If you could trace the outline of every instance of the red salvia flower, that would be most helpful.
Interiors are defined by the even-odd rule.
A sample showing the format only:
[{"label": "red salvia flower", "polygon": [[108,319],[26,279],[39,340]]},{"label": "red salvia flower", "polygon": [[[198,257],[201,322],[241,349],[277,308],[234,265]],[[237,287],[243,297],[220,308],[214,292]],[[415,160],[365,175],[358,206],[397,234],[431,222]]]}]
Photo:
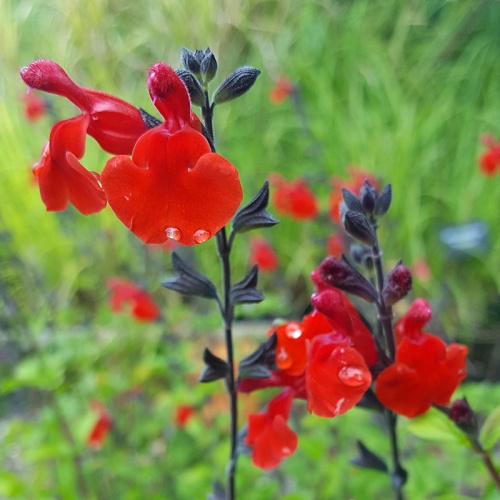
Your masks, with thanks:
[{"label": "red salvia flower", "polygon": [[91,401],[91,409],[97,414],[97,418],[87,438],[87,444],[90,448],[98,450],[102,447],[107,436],[112,427],[113,423],[111,416],[103,404],[98,401]]},{"label": "red salvia flower", "polygon": [[87,133],[95,139],[104,150],[112,154],[131,154],[134,146],[139,137],[146,132],[147,128],[140,114],[139,109],[116,97],[99,91],[81,87],[74,83],[60,65],[48,59],[41,59],[33,62],[21,69],[21,78],[31,88],[59,95],[68,99],[84,113],[90,116]]},{"label": "red salvia flower", "polygon": [[272,104],[279,104],[283,102],[295,92],[295,88],[292,82],[286,77],[279,77],[276,81],[274,85],[271,89],[269,93],[269,99]]},{"label": "red salvia flower", "polygon": [[23,112],[25,116],[31,123],[36,121],[46,114],[47,110],[47,106],[43,98],[35,92],[28,92],[22,95]]},{"label": "red salvia flower", "polygon": [[132,282],[124,279],[113,278],[108,281],[107,285],[110,292],[110,307],[113,312],[120,312],[126,307],[130,309],[132,317],[138,321],[144,322],[153,321],[160,317],[160,310],[149,294],[139,286]]},{"label": "red salvia flower", "polygon": [[275,187],[272,197],[273,203],[277,212],[284,215],[289,216],[298,221],[312,220],[317,216],[319,211],[317,201],[305,180],[301,178],[290,181],[288,181],[278,174],[271,174],[270,181]]},{"label": "red salvia flower", "polygon": [[273,271],[278,268],[279,263],[278,258],[271,244],[264,237],[252,237],[250,240],[250,260],[251,264],[257,264],[260,271],[269,272]]},{"label": "red salvia flower", "polygon": [[242,199],[242,190],[237,171],[231,163],[221,156],[211,152],[209,142],[191,126],[196,124],[192,117],[187,89],[172,68],[163,63],[158,63],[149,70],[148,87],[153,102],[165,119],[164,123],[149,131],[140,138],[135,147],[131,158],[124,156],[117,156],[108,161],[102,173],[102,183],[108,197],[109,204],[119,219],[137,236],[146,243],[164,243],[169,237],[183,245],[192,245],[204,242],[224,227],[234,214]]},{"label": "red salvia flower", "polygon": [[333,417],[345,413],[359,402],[371,383],[372,377],[363,357],[357,350],[351,347],[347,343],[339,342],[335,335],[326,334],[315,337],[312,341],[309,350],[309,358],[306,369],[305,376],[307,399],[307,407],[310,412],[323,417]]},{"label": "red salvia flower", "polygon": [[43,149],[41,161],[33,166],[33,172],[37,179],[42,199],[48,211],[61,211],[66,209],[70,202],[83,214],[87,215],[98,212],[106,206],[106,196],[99,183],[99,175],[88,171],[77,161],[83,156],[85,149],[86,130],[89,122],[89,114],[83,114],[76,117],[56,123],[52,129],[49,140]]},{"label": "red salvia flower", "polygon": [[397,347],[395,363],[382,371],[377,379],[375,388],[377,397],[384,406],[401,415],[412,418],[422,414],[429,410],[432,404],[441,405],[448,404],[453,393],[466,375],[465,358],[468,351],[468,347],[458,344],[452,344],[448,346],[437,336],[423,332],[422,328],[430,317],[430,306],[420,298],[402,319],[396,328],[400,333],[401,339]]},{"label": "red salvia flower", "polygon": [[175,410],[174,420],[177,427],[180,428],[184,428],[188,422],[195,413],[195,409],[189,405],[179,405]]},{"label": "red salvia flower", "polygon": [[265,469],[271,469],[278,466],[283,459],[293,454],[296,450],[298,441],[297,436],[290,428],[287,423],[293,400],[293,392],[287,388],[271,400],[268,405],[266,411],[256,414],[250,414],[248,424],[248,431],[245,439],[245,443],[252,448],[252,462],[258,467]]},{"label": "red salvia flower", "polygon": [[490,177],[496,174],[500,169],[500,141],[495,141],[493,137],[489,135],[485,135],[482,139],[483,144],[489,148],[483,153],[482,153],[479,159],[479,166],[481,171],[485,176]]},{"label": "red salvia flower", "polygon": [[348,167],[349,179],[347,180],[340,177],[332,177],[331,182],[333,188],[330,194],[329,201],[329,215],[332,221],[340,225],[340,215],[339,210],[340,204],[343,200],[342,187],[350,191],[357,196],[365,181],[367,179],[374,188],[379,189],[379,183],[372,175],[352,165]]}]

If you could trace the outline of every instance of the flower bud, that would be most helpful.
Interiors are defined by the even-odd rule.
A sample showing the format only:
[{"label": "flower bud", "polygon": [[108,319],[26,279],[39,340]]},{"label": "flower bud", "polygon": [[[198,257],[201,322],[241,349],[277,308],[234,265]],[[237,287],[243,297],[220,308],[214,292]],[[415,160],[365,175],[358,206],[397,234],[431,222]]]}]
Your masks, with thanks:
[{"label": "flower bud", "polygon": [[375,302],[378,297],[377,292],[373,285],[350,264],[347,259],[343,256],[341,260],[334,257],[328,257],[319,265],[319,275],[322,281],[326,284],[357,296],[371,303]]},{"label": "flower bud", "polygon": [[195,75],[199,75],[200,71],[200,61],[198,55],[199,51],[203,54],[200,50],[195,53],[183,47],[181,49],[181,62],[184,68]]},{"label": "flower bud", "polygon": [[358,244],[353,244],[350,248],[350,254],[354,262],[363,266],[369,270],[373,269],[373,262],[372,253],[370,248],[364,245]]},{"label": "flower bud", "polygon": [[347,210],[344,215],[342,222],[345,230],[351,237],[370,247],[374,245],[376,241],[375,233],[367,219],[363,214],[355,212],[351,210]]},{"label": "flower bud", "polygon": [[468,435],[475,436],[478,431],[478,423],[474,412],[468,403],[465,397],[454,401],[448,411],[448,415],[451,420]]},{"label": "flower bud", "polygon": [[392,189],[391,184],[387,184],[382,190],[379,195],[375,203],[374,212],[374,216],[381,216],[385,214],[388,210],[391,204],[392,198]]},{"label": "flower bud", "polygon": [[388,274],[386,282],[382,291],[382,295],[386,305],[391,306],[406,296],[412,288],[412,277],[409,269],[402,264],[402,261],[400,261]]},{"label": "flower bud", "polygon": [[360,202],[363,209],[364,213],[368,214],[372,214],[374,210],[376,201],[378,197],[378,192],[376,188],[372,186],[368,180],[365,181],[360,191],[359,196]]},{"label": "flower bud", "polygon": [[247,66],[239,68],[229,75],[218,87],[214,92],[213,101],[214,104],[220,104],[241,96],[245,93],[252,87],[260,73],[260,70]]},{"label": "flower bud", "polygon": [[204,52],[204,56],[200,64],[200,71],[202,78],[203,82],[206,84],[212,80],[215,76],[217,72],[218,66],[217,61],[215,57],[212,53],[208,47]]}]

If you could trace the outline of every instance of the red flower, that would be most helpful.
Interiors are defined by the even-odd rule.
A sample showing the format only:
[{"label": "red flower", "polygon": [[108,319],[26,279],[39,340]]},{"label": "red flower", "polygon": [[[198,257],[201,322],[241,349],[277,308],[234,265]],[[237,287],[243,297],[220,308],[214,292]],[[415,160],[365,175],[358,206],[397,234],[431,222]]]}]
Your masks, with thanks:
[{"label": "red flower", "polygon": [[181,405],[176,408],[175,413],[174,419],[175,423],[178,428],[184,428],[188,422],[195,413],[195,409],[191,406],[187,405]]},{"label": "red flower", "polygon": [[374,188],[379,189],[379,183],[372,175],[364,171],[360,170],[356,167],[351,165],[348,168],[350,179],[346,180],[339,177],[332,178],[331,181],[333,188],[330,194],[329,201],[329,214],[332,221],[340,225],[340,217],[339,210],[340,204],[343,200],[342,192],[342,188],[347,189],[357,196],[359,195],[359,191],[367,179]]},{"label": "red flower", "polygon": [[47,107],[44,99],[34,92],[28,92],[22,95],[23,110],[24,114],[29,121],[33,122],[41,118],[47,111]]},{"label": "red flower", "polygon": [[422,328],[426,322],[425,318],[429,319],[428,305],[420,298],[418,304],[414,303],[398,328],[402,333],[402,338],[397,348],[395,363],[381,372],[376,381],[376,395],[382,404],[396,413],[412,418],[422,414],[429,410],[432,404],[441,405],[448,404],[453,393],[466,375],[465,360],[468,348],[459,344],[446,345],[439,337],[422,332]]},{"label": "red flower", "polygon": [[292,181],[286,181],[283,177],[278,174],[271,174],[270,181],[276,188],[273,193],[272,199],[277,212],[291,217],[296,220],[300,221],[313,220],[318,214],[318,207],[316,199],[305,180],[300,178]]},{"label": "red flower", "polygon": [[279,264],[278,258],[271,245],[264,237],[252,237],[250,240],[250,262],[253,264],[258,264],[259,270],[271,272],[275,270]]},{"label": "red flower", "polygon": [[148,83],[150,94],[155,105],[165,119],[164,123],[149,131],[140,138],[133,151],[132,159],[126,156],[117,156],[108,161],[102,173],[102,183],[108,197],[109,204],[119,219],[137,236],[146,243],[162,243],[171,238],[183,245],[191,245],[204,242],[226,225],[234,214],[242,199],[242,191],[237,171],[231,163],[221,156],[212,152],[206,139],[191,126],[192,120],[189,97],[186,87],[172,69],[164,63],[158,63],[150,69]]},{"label": "red flower", "polygon": [[113,312],[118,312],[123,310],[125,305],[129,308],[134,319],[144,322],[153,321],[160,317],[160,310],[149,294],[144,290],[134,283],[123,279],[112,278],[108,282],[107,287],[111,291],[110,300],[110,307]]},{"label": "red flower", "polygon": [[371,383],[372,377],[363,357],[357,350],[351,347],[346,343],[338,342],[334,335],[325,334],[314,338],[311,343],[309,351],[309,358],[306,369],[305,376],[307,399],[307,407],[310,412],[323,417],[333,417],[345,413],[359,402]]},{"label": "red flower", "polygon": [[43,59],[33,62],[22,68],[20,73],[23,80],[29,87],[65,97],[78,107],[85,114],[90,115],[87,133],[95,139],[104,150],[112,154],[130,154],[138,138],[148,130],[140,114],[139,109],[111,95],[95,90],[84,88],[75,84],[66,73],[61,66],[51,60]]},{"label": "red flower", "polygon": [[67,208],[68,203],[72,203],[82,214],[87,215],[98,212],[106,206],[106,196],[98,181],[99,175],[88,171],[77,161],[84,155],[86,132],[89,121],[89,114],[83,114],[76,117],[56,123],[52,129],[48,143],[43,148],[41,161],[33,166],[33,173],[37,178],[42,199],[48,211],[61,211]]},{"label": "red flower", "polygon": [[269,93],[269,99],[272,104],[279,104],[283,102],[295,92],[295,88],[291,81],[286,77],[279,77],[271,89]]},{"label": "red flower", "polygon": [[297,436],[289,427],[287,423],[293,400],[293,394],[290,389],[286,389],[269,401],[268,408],[264,412],[257,414],[250,414],[249,418],[247,435],[244,442],[253,449],[251,455],[254,465],[263,469],[271,469],[279,465],[282,460],[295,452],[298,441]]},{"label": "red flower", "polygon": [[482,138],[482,141],[489,149],[482,154],[479,159],[479,166],[481,171],[485,176],[490,177],[496,174],[500,169],[500,142],[495,141],[491,136],[487,135]]},{"label": "red flower", "polygon": [[87,438],[87,445],[91,448],[98,450],[103,446],[105,439],[112,427],[113,423],[111,416],[103,404],[97,401],[92,401],[91,406],[92,410],[97,413],[98,417]]}]

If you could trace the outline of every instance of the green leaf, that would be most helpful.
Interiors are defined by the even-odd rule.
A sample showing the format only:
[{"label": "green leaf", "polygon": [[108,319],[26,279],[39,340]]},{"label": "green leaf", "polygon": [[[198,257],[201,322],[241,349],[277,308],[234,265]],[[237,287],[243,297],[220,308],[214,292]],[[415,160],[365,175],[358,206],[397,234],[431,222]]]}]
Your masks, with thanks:
[{"label": "green leaf", "polygon": [[500,438],[500,406],[497,406],[489,415],[481,428],[479,437],[481,445],[487,450],[491,450],[496,443]]},{"label": "green leaf", "polygon": [[440,442],[453,442],[467,447],[471,447],[470,443],[463,433],[448,417],[438,410],[431,408],[428,412],[423,415],[412,420],[407,427],[410,432],[423,439]]}]

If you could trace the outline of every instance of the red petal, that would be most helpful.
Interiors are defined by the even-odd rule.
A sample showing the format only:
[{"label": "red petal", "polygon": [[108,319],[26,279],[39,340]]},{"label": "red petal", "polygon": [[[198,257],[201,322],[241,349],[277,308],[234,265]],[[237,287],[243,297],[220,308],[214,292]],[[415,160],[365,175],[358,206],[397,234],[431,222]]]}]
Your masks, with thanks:
[{"label": "red petal", "polygon": [[432,406],[432,400],[426,380],[422,378],[418,372],[404,364],[396,363],[383,370],[376,380],[375,392],[378,398],[382,404],[391,410],[401,415],[411,418],[425,413]]},{"label": "red petal", "polygon": [[85,151],[86,133],[89,121],[89,114],[82,114],[72,118],[61,121],[55,124],[51,130],[49,142],[51,155],[55,161],[62,164],[66,163],[66,153],[71,152],[78,159],[82,158]]},{"label": "red petal", "polygon": [[311,344],[310,358],[305,373],[308,406],[309,411],[319,416],[328,417],[333,417],[344,413],[357,404],[371,384],[371,375],[360,353],[345,344],[341,344],[331,341],[329,335],[324,335],[315,338]]},{"label": "red petal", "polygon": [[[146,243],[161,243],[167,240],[166,230],[173,227],[176,231],[176,240],[183,245],[193,245],[211,237],[225,225],[234,214],[242,198],[242,192],[237,170],[222,156],[209,152],[209,145],[202,135],[188,128],[169,136],[164,131],[153,129],[140,139],[134,151],[133,159],[145,163],[137,165],[127,157],[120,156],[110,159],[102,172],[102,183],[108,196],[109,204],[117,216],[129,229]],[[196,238],[201,231],[204,238]]]}]

